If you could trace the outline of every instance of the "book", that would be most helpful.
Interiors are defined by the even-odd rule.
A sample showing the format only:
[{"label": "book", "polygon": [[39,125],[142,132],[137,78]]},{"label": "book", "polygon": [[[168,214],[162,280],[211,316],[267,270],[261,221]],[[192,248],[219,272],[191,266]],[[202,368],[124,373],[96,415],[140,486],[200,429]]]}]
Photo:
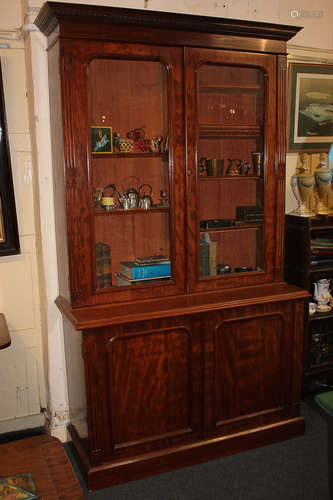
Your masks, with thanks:
[{"label": "book", "polygon": [[170,260],[166,260],[168,261],[158,263],[139,265],[134,261],[126,261],[120,263],[120,273],[124,276],[132,280],[155,278],[162,277],[166,277],[171,275],[171,264]]},{"label": "book", "polygon": [[204,240],[200,240],[200,275],[203,276],[209,276],[209,244],[208,242]]},{"label": "book", "polygon": [[99,288],[106,288],[112,286],[112,281],[111,258],[111,253],[110,246],[102,242],[97,242],[96,245],[96,286],[99,290]]},{"label": "book", "polygon": [[157,281],[155,280],[166,280],[171,278],[171,276],[158,277],[152,278],[141,278],[143,279],[133,280],[128,278],[120,274],[121,273],[116,273],[117,281],[117,285],[120,286],[125,286],[141,284]]},{"label": "book", "polygon": [[200,272],[201,276],[208,276],[217,274],[217,242],[210,239],[209,233],[204,233],[204,238],[200,242]]},{"label": "book", "polygon": [[169,260],[165,255],[151,255],[153,256],[141,257],[142,258],[137,257],[134,262],[139,265],[143,265],[159,263],[166,263],[170,262],[170,258]]},{"label": "book", "polygon": [[237,206],[236,209],[236,219],[238,220],[242,220],[245,222],[252,220],[253,222],[256,221],[260,222],[263,220],[264,214],[264,207],[259,205],[255,205],[253,206]]},{"label": "book", "polygon": [[217,242],[215,241],[210,241],[209,243],[208,241],[209,247],[209,274],[212,275],[216,275],[217,273]]},{"label": "book", "polygon": [[30,472],[15,475],[11,475],[6,477],[0,478],[0,500],[4,500],[8,499],[13,500],[19,499],[22,500],[40,500],[41,498],[37,490],[32,473]]}]

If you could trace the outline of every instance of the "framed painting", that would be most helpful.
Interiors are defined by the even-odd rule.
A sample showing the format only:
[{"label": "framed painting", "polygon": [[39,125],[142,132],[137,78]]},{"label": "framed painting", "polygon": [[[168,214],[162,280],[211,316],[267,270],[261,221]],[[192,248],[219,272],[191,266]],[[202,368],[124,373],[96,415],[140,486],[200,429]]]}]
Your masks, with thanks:
[{"label": "framed painting", "polygon": [[100,126],[91,126],[91,135],[92,153],[94,154],[113,153],[112,134],[112,127]]},{"label": "framed painting", "polygon": [[20,249],[15,201],[10,158],[5,106],[1,66],[1,59],[0,61],[0,256],[16,254],[20,253]]},{"label": "framed painting", "polygon": [[333,140],[333,65],[290,63],[288,71],[289,75],[288,110],[287,147],[287,152],[299,152],[303,151],[312,152],[327,152]]}]

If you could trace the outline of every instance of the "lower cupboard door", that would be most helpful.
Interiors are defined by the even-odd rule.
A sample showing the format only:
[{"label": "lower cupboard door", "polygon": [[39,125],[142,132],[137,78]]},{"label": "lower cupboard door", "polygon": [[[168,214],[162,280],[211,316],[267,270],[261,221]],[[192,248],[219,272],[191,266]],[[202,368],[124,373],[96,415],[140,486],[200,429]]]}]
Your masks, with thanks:
[{"label": "lower cupboard door", "polygon": [[199,320],[193,318],[177,319],[139,323],[116,328],[106,333],[105,366],[105,377],[103,382],[107,404],[108,423],[111,429],[112,457],[121,457],[176,445],[188,442],[199,436],[200,422],[200,414],[202,369],[201,342],[202,329]]},{"label": "lower cupboard door", "polygon": [[261,425],[269,424],[288,417],[295,372],[293,351],[295,344],[295,336],[293,330],[293,310],[292,303],[286,303],[243,308],[239,311],[225,311],[215,315],[214,321],[210,321],[208,336],[212,337],[213,349],[211,377],[207,376],[207,394],[212,395],[207,400],[207,427],[220,434],[228,434]]}]

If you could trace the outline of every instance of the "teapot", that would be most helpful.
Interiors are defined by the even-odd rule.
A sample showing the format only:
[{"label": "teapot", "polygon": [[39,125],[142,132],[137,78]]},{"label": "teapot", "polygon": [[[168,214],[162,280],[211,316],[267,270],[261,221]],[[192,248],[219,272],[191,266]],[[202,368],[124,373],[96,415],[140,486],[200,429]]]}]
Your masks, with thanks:
[{"label": "teapot", "polygon": [[125,194],[129,200],[130,202],[130,208],[138,208],[139,196],[138,192],[131,184],[128,190]]},{"label": "teapot", "polygon": [[124,195],[122,192],[118,191],[119,198],[119,202],[120,206],[122,209],[127,210],[131,208],[130,205],[130,200],[126,193]]},{"label": "teapot", "polygon": [[129,176],[124,178],[121,182],[121,189],[119,202],[123,209],[134,209],[138,207],[139,201],[139,195],[138,190],[134,186],[139,187],[140,183],[139,179],[135,176]]},{"label": "teapot", "polygon": [[[142,184],[139,188],[138,193],[139,191],[139,208],[145,209],[149,209],[151,208],[153,204],[151,196],[152,194],[152,188],[150,184]],[[148,194],[145,190],[143,195],[140,195],[142,187],[143,189],[144,187],[148,187],[150,191],[149,194]]]},{"label": "teapot", "polygon": [[314,297],[318,304],[317,310],[321,312],[330,311],[331,307],[329,304],[332,298],[330,291],[331,280],[323,278],[314,283]]}]

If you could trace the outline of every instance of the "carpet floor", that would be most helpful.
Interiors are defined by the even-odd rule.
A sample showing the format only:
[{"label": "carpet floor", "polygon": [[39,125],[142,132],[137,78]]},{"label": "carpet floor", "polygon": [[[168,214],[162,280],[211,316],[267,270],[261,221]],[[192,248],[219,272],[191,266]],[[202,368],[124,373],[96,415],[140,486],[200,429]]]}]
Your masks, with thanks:
[{"label": "carpet floor", "polygon": [[306,419],[306,435],[297,438],[190,467],[88,493],[84,482],[78,470],[76,462],[69,445],[65,446],[89,500],[252,500],[329,500],[327,438],[327,421],[310,405],[305,402],[302,405],[302,414]]}]

